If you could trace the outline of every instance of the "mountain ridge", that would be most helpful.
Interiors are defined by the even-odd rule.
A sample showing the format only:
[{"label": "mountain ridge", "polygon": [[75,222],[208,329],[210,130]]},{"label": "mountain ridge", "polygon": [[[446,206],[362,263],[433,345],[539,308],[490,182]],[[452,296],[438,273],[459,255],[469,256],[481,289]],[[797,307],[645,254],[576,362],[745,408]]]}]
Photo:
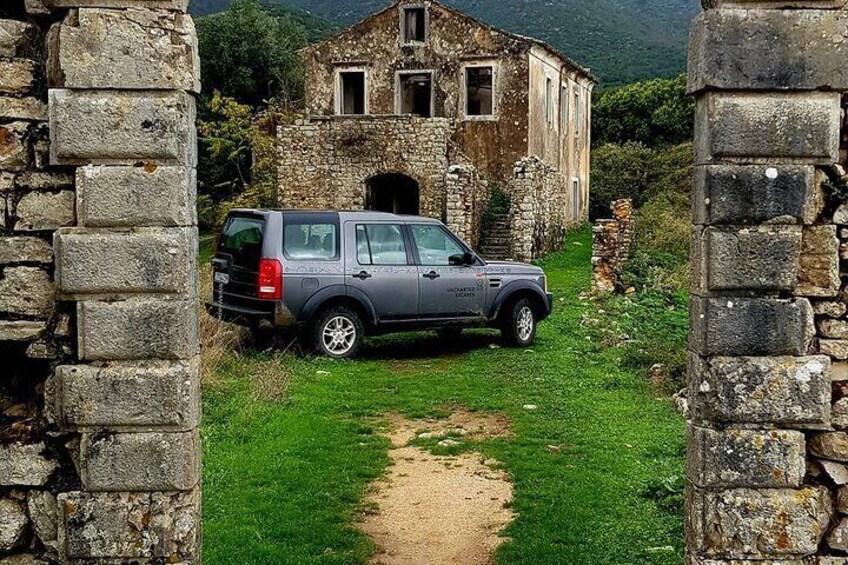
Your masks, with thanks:
[{"label": "mountain ridge", "polygon": [[[689,23],[699,10],[700,0],[497,0],[443,0],[445,4],[502,29],[542,40],[591,69],[608,86],[624,84],[651,77],[677,75],[685,70],[687,40]],[[390,0],[265,0],[269,3],[322,20],[330,24],[327,28],[350,25],[390,5]],[[193,0],[191,10],[196,16],[225,10],[231,0]]]}]

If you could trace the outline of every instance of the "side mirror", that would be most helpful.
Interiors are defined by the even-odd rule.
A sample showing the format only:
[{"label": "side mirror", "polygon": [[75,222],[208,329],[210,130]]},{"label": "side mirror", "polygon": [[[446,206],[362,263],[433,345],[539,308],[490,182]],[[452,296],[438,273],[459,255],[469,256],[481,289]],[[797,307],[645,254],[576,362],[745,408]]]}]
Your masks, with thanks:
[{"label": "side mirror", "polygon": [[457,254],[455,255],[451,255],[448,259],[450,266],[462,266],[466,265],[465,258],[467,254]]},{"label": "side mirror", "polygon": [[477,259],[476,255],[474,253],[470,252],[466,252],[463,256],[463,264],[468,266],[473,265],[476,263]]}]

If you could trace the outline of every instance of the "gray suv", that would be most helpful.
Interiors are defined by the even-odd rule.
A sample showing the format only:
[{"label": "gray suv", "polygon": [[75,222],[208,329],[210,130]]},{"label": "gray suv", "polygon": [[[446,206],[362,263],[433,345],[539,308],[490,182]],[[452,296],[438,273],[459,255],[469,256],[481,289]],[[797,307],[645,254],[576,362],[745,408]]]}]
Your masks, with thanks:
[{"label": "gray suv", "polygon": [[321,211],[234,210],[223,225],[213,263],[214,299],[206,305],[211,315],[257,329],[272,327],[296,329],[312,349],[329,357],[344,358],[355,356],[366,335],[415,330],[434,330],[446,338],[457,337],[464,327],[497,327],[508,344],[523,348],[534,343],[537,323],[550,315],[553,301],[542,269],[528,264],[484,261],[436,219],[373,212],[325,212]]}]

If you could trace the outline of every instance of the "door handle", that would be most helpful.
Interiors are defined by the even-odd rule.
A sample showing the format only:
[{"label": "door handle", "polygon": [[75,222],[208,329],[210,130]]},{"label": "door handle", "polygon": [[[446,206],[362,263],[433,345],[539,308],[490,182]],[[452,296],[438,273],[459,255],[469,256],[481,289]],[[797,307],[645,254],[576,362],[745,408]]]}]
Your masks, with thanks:
[{"label": "door handle", "polygon": [[423,275],[424,278],[427,278],[431,280],[434,280],[441,277],[442,276],[434,271],[432,271],[428,273]]},{"label": "door handle", "polygon": [[361,280],[365,280],[373,277],[372,276],[371,274],[365,271],[361,271],[360,273],[352,275],[355,278],[357,278]]}]

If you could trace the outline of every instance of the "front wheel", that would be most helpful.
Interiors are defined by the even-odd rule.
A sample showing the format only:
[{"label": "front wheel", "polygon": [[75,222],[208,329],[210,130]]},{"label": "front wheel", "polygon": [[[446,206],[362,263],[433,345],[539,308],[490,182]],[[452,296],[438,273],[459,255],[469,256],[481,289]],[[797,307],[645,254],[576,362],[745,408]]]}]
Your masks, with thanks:
[{"label": "front wheel", "polygon": [[529,347],[535,340],[537,325],[537,317],[530,300],[524,298],[519,300],[511,306],[504,316],[501,331],[503,338],[508,345],[515,347]]},{"label": "front wheel", "polygon": [[313,327],[312,334],[313,350],[325,356],[338,359],[352,358],[358,353],[364,338],[364,327],[358,314],[346,307],[340,306],[328,309],[320,315]]}]

